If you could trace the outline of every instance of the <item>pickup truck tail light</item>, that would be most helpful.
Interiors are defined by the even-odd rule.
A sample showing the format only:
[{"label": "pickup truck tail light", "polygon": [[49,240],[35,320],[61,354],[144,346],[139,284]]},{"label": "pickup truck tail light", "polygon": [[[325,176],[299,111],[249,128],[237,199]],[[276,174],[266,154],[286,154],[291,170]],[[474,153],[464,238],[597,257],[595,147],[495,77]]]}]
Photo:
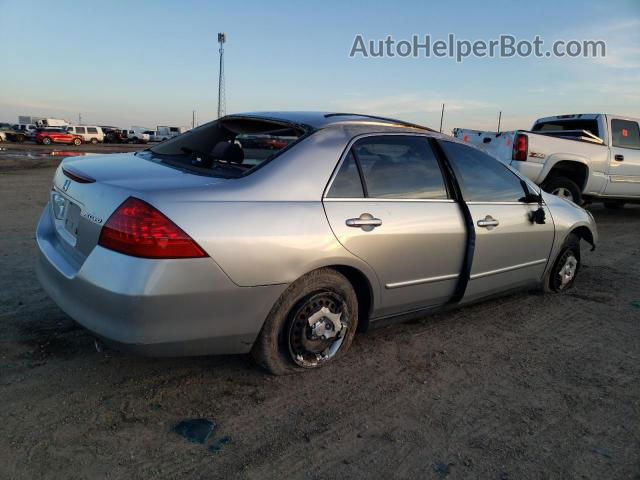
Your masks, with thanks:
[{"label": "pickup truck tail light", "polygon": [[208,257],[208,256],[194,240],[161,212],[149,204],[137,198],[128,197],[109,218],[101,231],[98,244],[103,247],[128,255],[145,258],[166,259]]},{"label": "pickup truck tail light", "polygon": [[526,161],[528,156],[528,136],[524,134],[516,134],[513,144],[512,159],[520,161]]}]

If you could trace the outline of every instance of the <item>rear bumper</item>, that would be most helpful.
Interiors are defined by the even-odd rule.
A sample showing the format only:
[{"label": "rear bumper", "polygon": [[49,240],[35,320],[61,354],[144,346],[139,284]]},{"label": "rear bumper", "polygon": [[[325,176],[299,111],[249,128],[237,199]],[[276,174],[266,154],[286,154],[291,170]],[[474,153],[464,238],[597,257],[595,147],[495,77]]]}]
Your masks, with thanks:
[{"label": "rear bumper", "polygon": [[244,287],[236,286],[211,258],[155,260],[127,256],[96,246],[79,267],[66,259],[50,217],[48,205],[39,220],[36,235],[38,247],[37,276],[44,289],[60,308],[77,322],[107,341],[144,354],[169,356],[246,353],[250,350],[269,311],[287,285]]}]

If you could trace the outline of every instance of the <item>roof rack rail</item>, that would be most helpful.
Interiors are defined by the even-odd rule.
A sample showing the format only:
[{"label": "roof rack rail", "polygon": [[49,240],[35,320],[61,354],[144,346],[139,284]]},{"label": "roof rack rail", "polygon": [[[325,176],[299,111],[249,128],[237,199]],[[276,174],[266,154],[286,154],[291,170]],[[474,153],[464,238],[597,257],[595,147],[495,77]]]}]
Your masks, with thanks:
[{"label": "roof rack rail", "polygon": [[428,127],[412,123],[391,118],[384,117],[364,114],[350,113],[339,112],[337,113],[329,113],[324,115],[325,118],[340,116],[353,116],[385,121],[391,122],[402,125],[420,129],[427,130],[432,132],[436,132],[436,131]]}]

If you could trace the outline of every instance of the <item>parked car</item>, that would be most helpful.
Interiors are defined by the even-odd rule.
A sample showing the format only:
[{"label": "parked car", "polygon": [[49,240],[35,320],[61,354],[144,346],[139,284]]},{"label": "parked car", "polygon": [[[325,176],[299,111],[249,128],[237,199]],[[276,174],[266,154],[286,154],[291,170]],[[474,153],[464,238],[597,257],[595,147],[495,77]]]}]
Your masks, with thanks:
[{"label": "parked car", "polygon": [[95,144],[100,143],[104,141],[104,134],[102,128],[98,126],[84,126],[71,125],[66,127],[68,132],[81,136],[83,138],[83,142]]},{"label": "parked car", "polygon": [[502,162],[519,171],[547,191],[564,197],[578,204],[601,199],[607,207],[619,208],[628,202],[640,202],[640,128],[638,119],[618,115],[602,114],[577,114],[547,117],[537,120],[530,131],[519,130],[500,133],[474,130],[454,129],[454,136],[481,147]]},{"label": "parked car", "polygon": [[151,138],[148,132],[147,134],[148,129],[142,129],[133,128],[129,129],[126,129],[122,131],[127,143],[136,143],[141,144],[149,142]]},{"label": "parked car", "polygon": [[121,143],[125,143],[127,139],[122,130],[117,128],[109,128],[107,129],[103,127],[104,137],[104,143],[115,143],[119,144]]},{"label": "parked car", "polygon": [[275,150],[279,150],[287,146],[288,144],[297,139],[278,135],[262,134],[247,134],[245,135],[239,135],[237,139],[244,148],[263,148]]},{"label": "parked car", "polygon": [[39,129],[35,136],[35,142],[46,145],[57,143],[80,145],[83,143],[83,138],[79,135],[69,133],[65,130],[56,128]]},{"label": "parked car", "polygon": [[184,133],[185,130],[181,127],[171,126],[157,126],[155,131],[151,134],[154,141],[164,141]]},{"label": "parked car", "polygon": [[[251,352],[259,364],[275,375],[313,369],[331,362],[347,351],[357,330],[423,316],[441,307],[467,303],[518,288],[539,285],[552,292],[564,292],[573,285],[581,265],[581,239],[595,246],[598,232],[592,215],[573,203],[541,191],[535,184],[480,150],[430,129],[395,120],[351,114],[285,113],[229,115],[141,152],[63,160],[55,174],[51,196],[37,226],[38,278],[49,295],[71,317],[108,342],[153,355],[229,354]],[[297,140],[284,149],[264,155],[234,143],[238,135],[276,130]]]},{"label": "parked car", "polygon": [[4,129],[3,131],[5,136],[7,140],[13,142],[22,143],[29,139],[28,133],[26,131],[13,128],[9,129]]},{"label": "parked car", "polygon": [[[33,139],[38,128],[35,124],[16,124],[11,128],[17,132],[21,132],[24,136],[24,140],[29,139]],[[20,140],[15,140],[18,141]]]}]

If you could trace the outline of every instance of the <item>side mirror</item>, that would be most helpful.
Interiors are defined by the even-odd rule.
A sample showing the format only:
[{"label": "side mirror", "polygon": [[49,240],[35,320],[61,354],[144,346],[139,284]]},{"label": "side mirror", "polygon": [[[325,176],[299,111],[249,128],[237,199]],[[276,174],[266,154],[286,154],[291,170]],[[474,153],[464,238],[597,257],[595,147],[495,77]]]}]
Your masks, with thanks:
[{"label": "side mirror", "polygon": [[522,200],[526,203],[538,203],[538,208],[529,212],[529,221],[533,224],[546,224],[546,214],[544,209],[542,205],[542,195],[531,192],[527,184],[524,180],[520,180],[522,187],[525,192],[525,196]]}]

